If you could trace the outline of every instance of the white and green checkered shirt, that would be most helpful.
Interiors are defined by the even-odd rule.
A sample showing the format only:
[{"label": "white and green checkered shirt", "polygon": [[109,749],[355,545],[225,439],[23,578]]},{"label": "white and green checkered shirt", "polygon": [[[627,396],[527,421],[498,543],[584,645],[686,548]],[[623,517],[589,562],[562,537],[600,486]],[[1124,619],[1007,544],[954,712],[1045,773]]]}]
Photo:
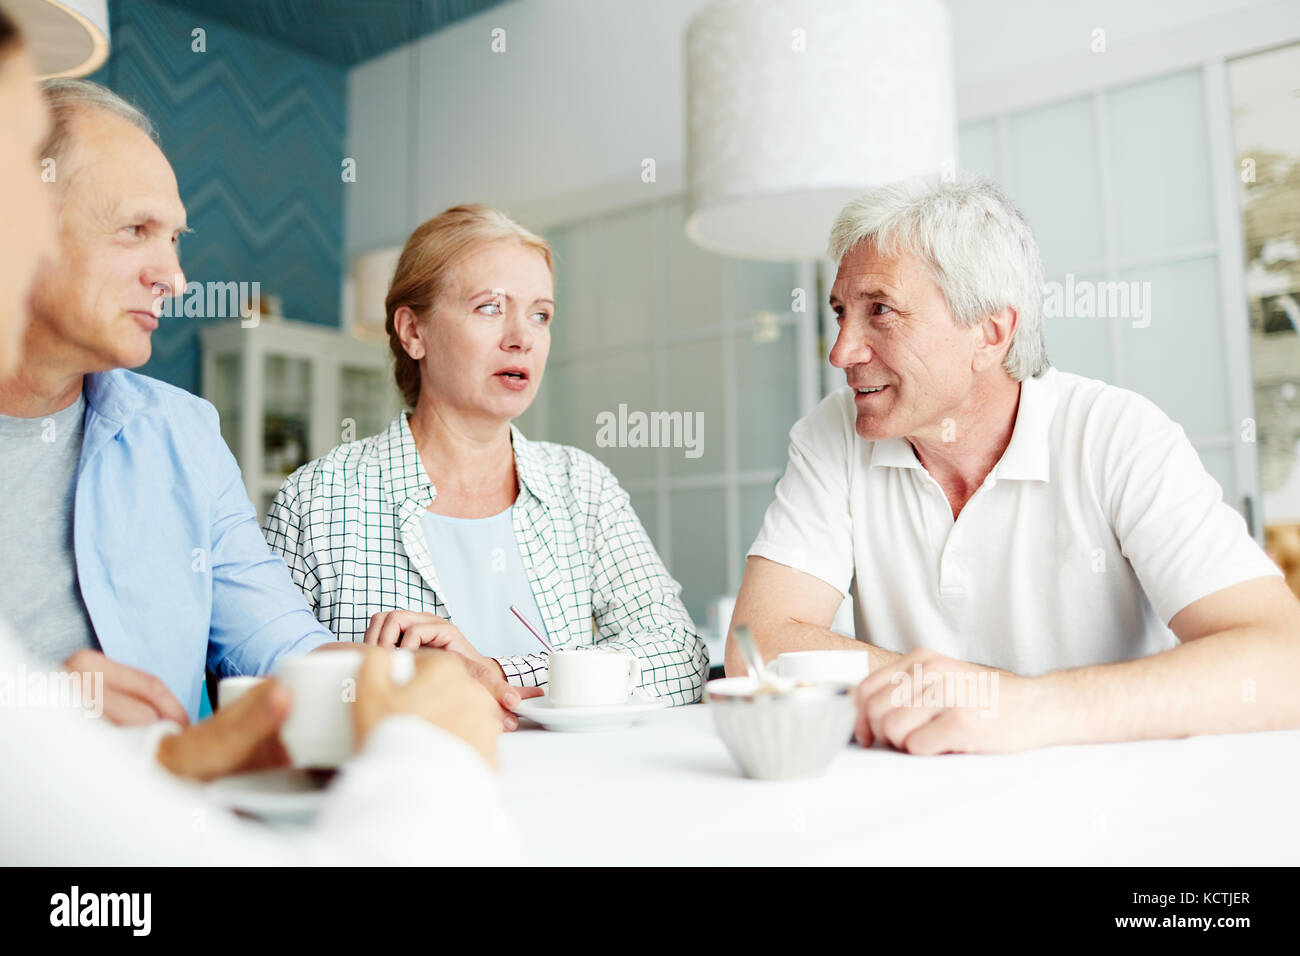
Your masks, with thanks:
[{"label": "white and green checkered shirt", "polygon": [[[591,643],[633,651],[641,661],[643,691],[681,705],[699,700],[709,664],[706,650],[680,598],[680,586],[668,573],[623,490],[609,469],[585,452],[569,446],[529,441],[512,425],[512,440],[520,491],[513,513],[514,533],[552,646]],[[281,554],[317,618],[340,640],[361,641],[373,613],[398,609],[428,612],[452,621],[419,519],[437,493],[421,462],[404,412],[381,434],[339,446],[290,474],[274,499],[263,526],[269,545]],[[523,687],[547,682],[547,654],[541,653],[499,659],[509,681]]]}]

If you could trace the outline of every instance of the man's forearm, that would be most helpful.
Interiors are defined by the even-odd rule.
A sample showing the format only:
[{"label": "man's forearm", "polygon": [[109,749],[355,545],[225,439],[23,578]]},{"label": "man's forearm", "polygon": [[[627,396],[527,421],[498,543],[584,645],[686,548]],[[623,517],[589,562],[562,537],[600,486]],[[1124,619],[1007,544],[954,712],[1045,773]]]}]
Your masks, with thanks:
[{"label": "man's forearm", "polygon": [[1244,627],[1200,638],[1159,654],[1138,660],[1055,672],[1036,679],[1042,681],[1057,712],[1055,743],[1107,742],[1182,737],[1197,734],[1247,732],[1300,727],[1300,696],[1294,692],[1300,677],[1300,640],[1295,636],[1262,627]]},{"label": "man's forearm", "polygon": [[[763,626],[755,623],[748,623],[764,662],[774,661],[781,653],[797,651],[822,650],[866,650],[869,655],[869,667],[872,672],[898,659],[901,655],[835,632],[828,628],[797,621],[790,621],[780,624]],[[724,665],[727,676],[741,676],[747,672],[735,642],[729,634],[726,647]]]}]

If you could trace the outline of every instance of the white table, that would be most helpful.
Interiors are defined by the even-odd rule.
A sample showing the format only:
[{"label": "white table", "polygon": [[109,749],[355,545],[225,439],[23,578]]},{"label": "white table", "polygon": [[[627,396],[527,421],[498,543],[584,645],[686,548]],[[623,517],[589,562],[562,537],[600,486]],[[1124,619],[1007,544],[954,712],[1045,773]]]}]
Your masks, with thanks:
[{"label": "white table", "polygon": [[880,865],[1007,864],[1237,865],[1300,863],[1300,826],[1294,820],[1300,793],[1300,731],[1198,737],[1182,740],[1052,748],[1014,755],[915,757],[880,747],[847,746],[820,779],[787,783],[743,779],[714,728],[707,704],[660,711],[628,731],[586,734],[546,732],[528,722],[501,740],[501,783],[507,807],[526,837],[527,862],[546,865],[817,864]]}]

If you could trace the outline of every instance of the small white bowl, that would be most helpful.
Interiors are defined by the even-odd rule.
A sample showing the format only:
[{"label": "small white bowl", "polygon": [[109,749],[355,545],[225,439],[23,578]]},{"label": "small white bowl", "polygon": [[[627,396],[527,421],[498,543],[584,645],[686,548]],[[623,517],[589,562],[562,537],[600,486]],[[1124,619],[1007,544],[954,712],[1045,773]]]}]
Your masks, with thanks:
[{"label": "small white bowl", "polygon": [[758,682],[749,676],[711,680],[704,689],[718,732],[745,776],[758,779],[787,780],[820,776],[837,753],[844,749],[851,736],[855,718],[855,706],[851,687],[831,685],[794,685],[788,681],[775,681],[776,689],[759,689]]}]

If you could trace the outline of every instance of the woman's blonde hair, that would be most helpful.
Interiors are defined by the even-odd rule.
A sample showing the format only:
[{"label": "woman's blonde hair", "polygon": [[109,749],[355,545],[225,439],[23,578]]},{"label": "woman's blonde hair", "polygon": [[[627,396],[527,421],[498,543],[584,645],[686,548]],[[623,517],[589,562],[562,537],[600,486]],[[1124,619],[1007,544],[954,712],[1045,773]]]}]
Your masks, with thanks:
[{"label": "woman's blonde hair", "polygon": [[420,393],[420,364],[407,353],[397,332],[394,317],[397,310],[403,306],[410,308],[421,320],[425,319],[444,290],[453,268],[474,249],[489,243],[507,241],[517,242],[540,253],[553,273],[552,249],[544,239],[523,227],[501,211],[478,203],[451,207],[418,227],[408,239],[399,258],[386,300],[386,328],[395,365],[395,379],[407,406],[415,409]]}]

